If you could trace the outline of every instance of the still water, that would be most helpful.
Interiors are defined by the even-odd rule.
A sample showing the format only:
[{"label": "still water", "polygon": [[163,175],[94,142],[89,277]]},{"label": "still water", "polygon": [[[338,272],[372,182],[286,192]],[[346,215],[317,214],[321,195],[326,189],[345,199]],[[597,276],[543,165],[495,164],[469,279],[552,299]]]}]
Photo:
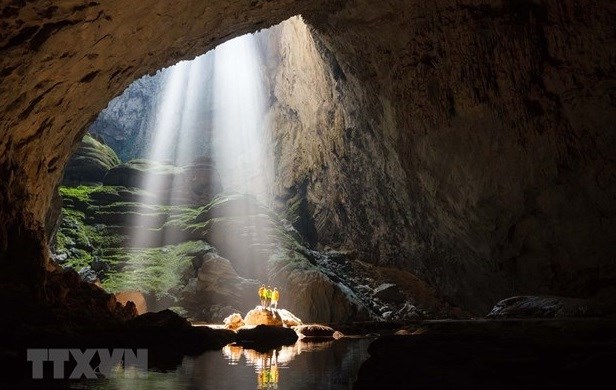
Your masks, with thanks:
[{"label": "still water", "polygon": [[338,340],[315,342],[298,341],[293,345],[260,352],[255,350],[229,344],[221,351],[211,351],[197,357],[185,358],[177,370],[169,372],[149,372],[146,378],[132,378],[121,375],[113,379],[94,380],[75,383],[72,389],[123,390],[178,389],[182,390],[197,389],[351,389],[356,378],[360,366],[368,357],[367,347],[373,339],[365,338],[358,339],[350,338],[343,338]]}]

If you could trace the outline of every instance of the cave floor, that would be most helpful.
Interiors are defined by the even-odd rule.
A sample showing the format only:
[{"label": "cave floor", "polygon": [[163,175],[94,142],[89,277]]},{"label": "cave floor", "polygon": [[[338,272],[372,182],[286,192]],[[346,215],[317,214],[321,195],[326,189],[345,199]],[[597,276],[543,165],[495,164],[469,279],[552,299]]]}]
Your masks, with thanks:
[{"label": "cave floor", "polygon": [[[572,388],[591,387],[610,377],[616,358],[616,318],[565,319],[449,320],[433,320],[402,324],[398,323],[370,322],[350,324],[334,324],[334,328],[350,336],[370,334],[379,336],[368,348],[370,358],[361,365],[355,389],[388,388],[464,388],[483,389]],[[197,356],[207,350],[218,349],[234,340],[225,329],[210,329],[206,326],[192,326],[175,314],[156,315],[123,323],[102,321],[73,313],[70,317],[58,309],[21,305],[7,311],[0,322],[0,366],[2,370],[2,382],[19,382],[30,377],[31,365],[26,358],[27,348],[110,348],[117,347],[128,348],[147,347],[151,352],[151,362],[165,370],[173,370],[185,355]]]}]

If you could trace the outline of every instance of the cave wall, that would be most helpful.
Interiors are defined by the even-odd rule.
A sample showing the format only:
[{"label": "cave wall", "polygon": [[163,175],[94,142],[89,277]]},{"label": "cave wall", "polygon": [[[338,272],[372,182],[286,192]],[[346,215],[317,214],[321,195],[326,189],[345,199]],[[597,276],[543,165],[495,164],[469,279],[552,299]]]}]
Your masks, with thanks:
[{"label": "cave wall", "polygon": [[399,265],[417,270],[440,288],[441,292],[467,307],[483,310],[495,299],[519,293],[535,293],[589,296],[616,282],[616,174],[614,162],[615,140],[615,30],[611,22],[616,14],[613,1],[466,1],[453,4],[449,1],[413,2],[391,1],[377,8],[369,1],[357,1],[352,10],[307,18],[336,56],[345,73],[352,74],[380,95],[383,132],[395,147],[406,174],[411,218],[409,229],[419,243],[397,259]]},{"label": "cave wall", "polygon": [[[89,3],[11,2],[1,7],[0,88],[1,123],[0,160],[0,259],[3,267],[28,279],[46,262],[42,226],[54,189],[70,152],[94,116],[133,79],[184,58],[191,58],[234,36],[265,27],[300,13],[313,28],[314,46],[306,49],[320,55],[326,67],[312,70],[301,58],[284,58],[324,82],[312,86],[295,71],[278,74],[292,81],[295,89],[276,90],[274,118],[301,116],[301,127],[290,131],[298,137],[279,143],[277,155],[285,168],[277,191],[282,202],[301,196],[319,242],[333,247],[357,249],[361,258],[414,270],[456,303],[480,311],[499,298],[516,293],[545,293],[587,296],[616,281],[614,250],[616,202],[614,79],[616,35],[612,24],[616,11],[612,1],[444,1],[294,1],[183,2],[181,6],[154,1]],[[301,99],[305,92],[324,100]]]}]

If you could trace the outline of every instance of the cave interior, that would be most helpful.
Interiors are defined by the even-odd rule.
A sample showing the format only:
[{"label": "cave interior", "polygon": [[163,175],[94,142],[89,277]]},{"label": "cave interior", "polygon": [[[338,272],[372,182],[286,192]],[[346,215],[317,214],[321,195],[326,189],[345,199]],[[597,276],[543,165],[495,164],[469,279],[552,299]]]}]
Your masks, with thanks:
[{"label": "cave interior", "polygon": [[[616,5],[611,1],[504,0],[368,1],[187,1],[181,5],[157,1],[61,2],[6,0],[0,6],[0,297],[3,307],[0,365],[10,379],[29,375],[26,348],[106,345],[151,347],[153,360],[164,366],[173,349],[175,357],[225,345],[231,336],[193,327],[188,322],[220,323],[232,313],[247,313],[256,303],[255,292],[262,282],[281,288],[281,304],[306,322],[338,325],[350,334],[381,324],[354,388],[394,387],[413,378],[417,388],[530,388],[533,381],[548,389],[586,385],[606,375],[616,358],[616,28]],[[165,339],[170,331],[182,334],[176,346]]]}]

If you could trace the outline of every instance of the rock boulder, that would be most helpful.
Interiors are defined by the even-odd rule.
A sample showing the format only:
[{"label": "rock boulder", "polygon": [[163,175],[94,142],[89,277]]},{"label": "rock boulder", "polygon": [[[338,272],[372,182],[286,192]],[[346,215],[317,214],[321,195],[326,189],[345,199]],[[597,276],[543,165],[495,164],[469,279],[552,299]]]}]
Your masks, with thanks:
[{"label": "rock boulder", "polygon": [[404,301],[405,297],[400,291],[397,285],[389,283],[386,283],[381,285],[374,290],[373,296],[386,302],[393,302],[398,303]]},{"label": "rock boulder", "polygon": [[269,310],[258,305],[255,309],[249,311],[246,315],[244,319],[245,325],[264,325],[279,326],[283,326],[283,322],[282,318],[278,312],[274,310]]},{"label": "rock boulder", "polygon": [[236,330],[244,326],[245,324],[243,320],[241,315],[238,313],[234,313],[229,316],[223,320],[226,329]]}]

